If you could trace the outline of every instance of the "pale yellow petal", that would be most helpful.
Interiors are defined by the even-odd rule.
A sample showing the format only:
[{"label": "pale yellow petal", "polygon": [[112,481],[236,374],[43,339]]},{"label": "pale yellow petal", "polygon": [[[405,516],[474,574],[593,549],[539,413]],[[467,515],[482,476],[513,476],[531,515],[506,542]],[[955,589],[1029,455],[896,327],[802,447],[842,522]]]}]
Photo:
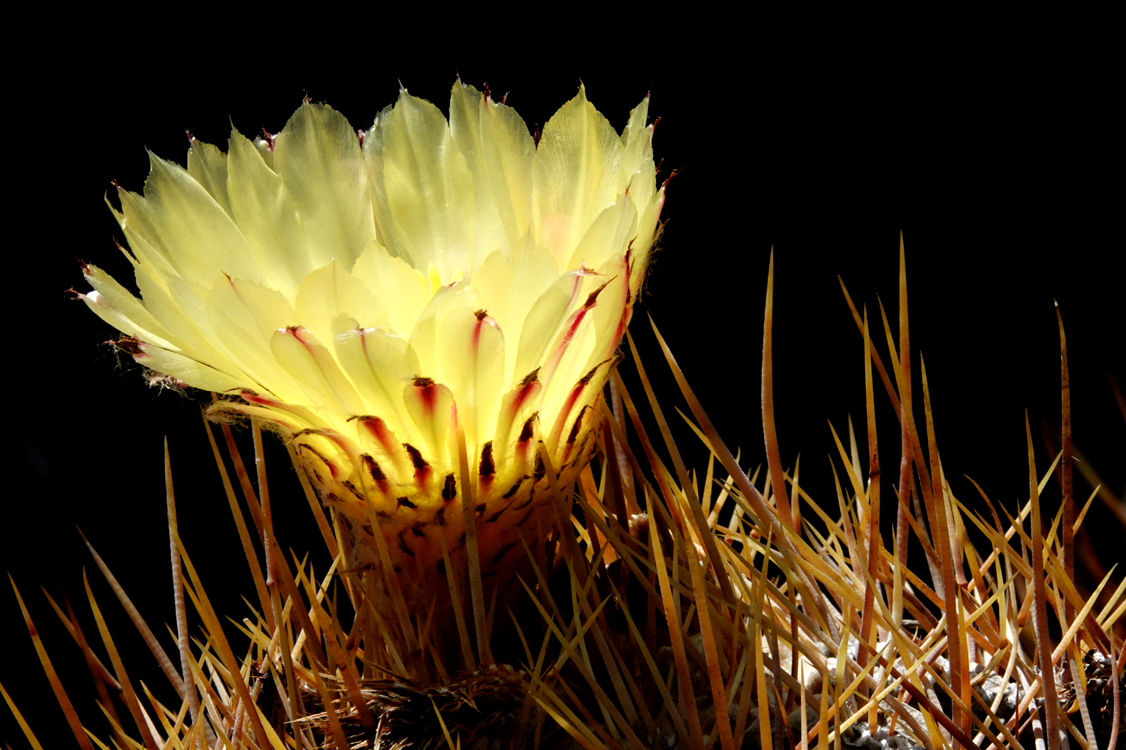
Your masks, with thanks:
[{"label": "pale yellow petal", "polygon": [[[148,221],[147,213],[138,207],[138,203],[143,204],[143,198],[135,193],[121,189],[116,192],[121,206],[120,212],[115,208],[107,195],[105,200],[125,237],[128,250],[125,254],[135,268],[139,264],[147,265],[154,271],[162,275],[179,275],[178,269],[166,256],[150,243],[148,237],[153,237],[154,241],[160,242]],[[128,218],[127,214],[131,215],[133,219]]]},{"label": "pale yellow petal", "polygon": [[459,410],[458,417],[465,428],[471,451],[475,452],[475,446],[484,443],[495,424],[494,407],[502,388],[505,369],[505,337],[495,321],[484,309],[457,308],[442,320],[438,334],[438,349],[440,353],[443,382],[450,387]]},{"label": "pale yellow petal", "polygon": [[498,465],[498,470],[503,470],[503,465],[513,457],[525,425],[529,419],[534,419],[539,410],[542,399],[543,386],[538,377],[538,372],[534,371],[523,380],[502,396],[500,406],[497,412],[497,421],[494,440],[494,452]]},{"label": "pale yellow petal", "polygon": [[[182,167],[150,155],[151,170],[145,185],[144,197],[122,203],[126,219],[131,227],[138,230],[151,245],[164,256],[182,278],[194,284],[209,288],[215,277],[220,272],[257,281],[261,280],[261,270],[255,263],[234,221],[206,190]],[[136,223],[144,223],[143,228],[135,227]]]},{"label": "pale yellow petal", "polygon": [[95,266],[87,265],[83,270],[85,279],[96,290],[87,295],[80,295],[97,314],[112,325],[125,333],[166,348],[176,348],[170,341],[171,335],[164,324],[147,310],[141,302],[105,272]]},{"label": "pale yellow petal", "polygon": [[479,292],[482,306],[497,323],[511,349],[507,358],[504,381],[506,388],[523,378],[528,372],[516,372],[516,344],[520,341],[531,308],[540,297],[559,278],[555,260],[545,250],[532,246],[530,237],[525,236],[507,255],[500,250],[491,254],[474,274],[470,286]]},{"label": "pale yellow petal", "polygon": [[596,343],[597,333],[594,327],[594,316],[581,310],[575,312],[568,320],[548,351],[548,358],[540,371],[544,387],[541,412],[542,429],[546,432],[551,429],[558,417],[559,412],[569,393],[579,379],[586,374]]},{"label": "pale yellow petal", "polygon": [[493,101],[472,87],[458,81],[453,88],[450,107],[450,130],[468,164],[476,190],[478,233],[484,240],[483,250],[487,253],[513,245],[528,233],[531,220],[530,201],[530,185],[531,165],[535,152],[534,143],[523,120],[511,108]]},{"label": "pale yellow petal", "polygon": [[142,354],[135,357],[138,362],[151,369],[180,381],[189,386],[218,393],[224,393],[245,387],[244,381],[207,364],[180,353],[168,351],[157,346],[141,343]]},{"label": "pale yellow petal", "polygon": [[187,160],[187,170],[189,175],[204,188],[226,213],[233,216],[227,190],[227,154],[212,144],[204,143],[192,138]]},{"label": "pale yellow petal", "polygon": [[373,188],[380,192],[376,216],[383,242],[392,253],[407,260],[416,268],[424,268],[431,262],[435,264],[444,283],[452,280],[458,271],[466,271],[478,264],[486,253],[476,235],[476,197],[472,177],[464,157],[454,143],[446,120],[436,106],[403,91],[393,110],[378,119],[370,145],[365,139],[365,152],[372,161]]},{"label": "pale yellow petal", "polygon": [[426,452],[422,456],[431,466],[442,472],[450,463],[449,442],[447,438],[456,417],[452,392],[447,386],[429,379],[416,379],[405,387],[402,398],[416,428],[423,438],[423,446],[413,446]]},{"label": "pale yellow petal", "polygon": [[602,273],[604,266],[622,258],[624,250],[635,236],[637,221],[637,212],[627,193],[600,213],[589,226],[578,243],[566,267],[574,269],[584,267]]},{"label": "pale yellow petal", "polygon": [[630,279],[632,300],[636,300],[646,269],[652,248],[659,233],[659,218],[664,200],[665,190],[662,186],[654,195],[651,201],[645,208],[638,220],[637,234],[630,248]]},{"label": "pale yellow petal", "polygon": [[330,351],[308,330],[300,327],[290,327],[276,330],[271,339],[271,348],[278,362],[301,386],[306,393],[309,403],[317,412],[347,416],[363,415],[365,406],[348,379],[341,371]]},{"label": "pale yellow petal", "polygon": [[301,399],[303,392],[291,375],[278,363],[270,344],[275,331],[297,323],[298,319],[292,307],[280,292],[243,280],[230,280],[225,278],[215,284],[206,302],[207,319],[219,342],[230,352],[237,353],[240,365],[248,379],[247,387],[259,392],[268,392],[281,399]]},{"label": "pale yellow petal", "polygon": [[235,377],[240,368],[232,362],[231,355],[216,338],[209,325],[205,302],[206,293],[199,292],[182,279],[174,276],[161,276],[152,273],[147,266],[137,265],[136,278],[146,309],[166,327],[169,341],[184,354]]},{"label": "pale yellow petal", "polygon": [[383,301],[386,319],[361,319],[360,324],[366,327],[383,326],[404,336],[409,335],[419,317],[430,301],[432,295],[422,274],[400,258],[391,256],[381,244],[373,242],[357,261],[352,270],[353,274],[376,299]]},{"label": "pale yellow petal", "polygon": [[557,337],[579,295],[584,276],[583,272],[575,271],[563,275],[539,297],[529,310],[520,335],[514,372],[515,378],[521,379],[545,362],[549,344]]},{"label": "pale yellow petal", "polygon": [[628,189],[631,197],[637,206],[648,206],[656,189],[655,182],[655,174],[656,170],[652,150],[653,126],[647,123],[649,97],[647,96],[631,113],[627,126],[621,137],[624,150],[622,161],[624,173],[628,175]]},{"label": "pale yellow petal", "polygon": [[327,106],[304,103],[273,140],[273,170],[280,175],[296,205],[307,237],[312,267],[319,268],[335,258],[348,270],[375,236],[363,158],[357,134],[342,115]]},{"label": "pale yellow petal", "polygon": [[493,192],[488,176],[488,168],[482,154],[480,124],[480,111],[483,107],[483,96],[473,88],[457,82],[452,89],[448,130],[453,144],[459,152],[465,164],[469,178],[467,186],[473,192],[472,217],[473,247],[469,254],[469,268],[475,268],[479,260],[495,250],[507,247],[509,241],[497,205],[497,197]]},{"label": "pale yellow petal", "polygon": [[624,259],[618,259],[614,264],[606,267],[607,283],[599,291],[592,310],[594,318],[592,327],[596,333],[596,339],[586,364],[579,368],[582,375],[600,362],[613,356],[625,332],[632,309],[626,302],[630,292],[629,281]]},{"label": "pale yellow petal", "polygon": [[310,330],[322,341],[327,341],[335,334],[334,319],[339,315],[347,315],[359,321],[378,322],[387,320],[387,312],[383,301],[374,295],[351,273],[345,270],[340,262],[332,261],[327,265],[308,274],[301,282],[298,290],[295,309],[299,323]]},{"label": "pale yellow petal", "polygon": [[411,348],[416,354],[420,369],[417,375],[443,380],[447,376],[442,367],[442,360],[439,349],[439,324],[454,310],[463,310],[470,313],[482,307],[479,293],[461,284],[440,287],[419,317],[411,333],[410,340]]},{"label": "pale yellow petal", "polygon": [[394,425],[403,440],[412,440],[414,433],[407,429],[409,423],[402,399],[403,390],[420,371],[417,359],[406,338],[393,335],[380,328],[365,328],[347,316],[341,316],[334,322],[338,333],[333,337],[334,350],[344,372],[353,384],[365,404],[364,414],[374,415]]},{"label": "pale yellow petal", "polygon": [[227,162],[229,196],[232,214],[258,264],[263,268],[263,276],[271,286],[291,300],[295,299],[297,284],[302,277],[314,268],[314,260],[296,204],[281,177],[268,167],[259,150],[241,134],[232,131]]},{"label": "pale yellow petal", "polygon": [[562,264],[567,261],[588,227],[601,212],[616,200],[625,183],[622,172],[623,143],[610,124],[586,99],[585,89],[580,88],[579,94],[561,108],[544,126],[532,168],[532,204],[534,231],[537,238]]}]

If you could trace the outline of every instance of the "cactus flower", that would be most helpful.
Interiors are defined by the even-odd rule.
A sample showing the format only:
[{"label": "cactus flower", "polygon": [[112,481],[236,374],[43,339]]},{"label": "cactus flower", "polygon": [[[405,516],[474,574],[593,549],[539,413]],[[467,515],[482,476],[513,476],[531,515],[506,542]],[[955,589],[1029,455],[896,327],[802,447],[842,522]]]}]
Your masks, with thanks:
[{"label": "cactus flower", "polygon": [[433,104],[403,92],[367,131],[356,131],[331,107],[305,102],[278,134],[252,140],[232,131],[227,152],[193,140],[185,168],[153,156],[143,195],[119,190],[118,218],[136,277],[137,296],[92,264],[83,269],[92,291],[81,296],[93,311],[124,334],[127,349],[142,366],[185,385],[221,395],[212,413],[247,415],[290,440],[325,505],[347,524],[352,567],[394,567],[408,600],[424,607],[442,576],[443,544],[452,555],[465,546],[465,518],[475,516],[480,564],[487,574],[525,556],[519,534],[529,537],[550,493],[544,454],[565,488],[592,454],[601,393],[638,294],[658,225],[664,190],[656,185],[646,100],[633,110],[621,136],[580,92],[547,122],[537,143],[515,110],[459,82],[453,86],[448,121]]}]

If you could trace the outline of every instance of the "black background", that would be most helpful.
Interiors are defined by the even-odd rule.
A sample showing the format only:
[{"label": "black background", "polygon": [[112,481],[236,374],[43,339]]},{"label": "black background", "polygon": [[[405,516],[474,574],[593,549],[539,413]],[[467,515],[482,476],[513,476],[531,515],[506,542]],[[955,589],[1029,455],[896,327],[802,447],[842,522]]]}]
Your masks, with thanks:
[{"label": "black background", "polygon": [[[1122,124],[1111,103],[1121,92],[1097,43],[1044,44],[966,33],[918,49],[911,31],[858,43],[764,42],[773,33],[725,31],[701,38],[671,24],[661,33],[585,31],[572,40],[513,43],[516,32],[465,26],[465,44],[441,48],[421,30],[384,29],[361,42],[322,37],[316,50],[296,38],[237,55],[232,24],[195,17],[182,20],[185,37],[150,28],[139,39],[52,46],[7,87],[8,217],[9,303],[18,306],[7,325],[9,406],[15,410],[2,531],[3,565],[19,587],[84,718],[100,722],[80,655],[48,608],[38,586],[71,599],[92,639],[98,639],[82,586],[82,566],[136,674],[166,699],[170,693],[82,547],[77,525],[104,556],[141,611],[160,632],[172,616],[163,493],[162,438],[169,437],[184,540],[221,611],[240,619],[247,611],[239,597],[253,592],[202,430],[198,398],[146,388],[138,369],[103,344],[115,333],[65,292],[83,286],[78,257],[132,280],[113,239],[121,235],[102,200],[112,180],[139,192],[148,169],[145,148],[183,164],[187,149],[185,131],[224,148],[232,124],[244,134],[279,130],[305,95],[339,109],[357,127],[366,128],[403,86],[445,109],[454,76],[503,97],[531,124],[541,124],[585,82],[589,98],[617,128],[648,91],[662,173],[681,170],[669,186],[663,217],[668,223],[632,327],[670,418],[682,402],[647,329],[652,314],[721,433],[752,467],[763,461],[759,374],[766,275],[770,250],[775,252],[775,399],[783,461],[790,467],[800,452],[802,485],[826,507],[834,509],[829,422],[843,435],[849,415],[864,429],[862,343],[838,289],[840,274],[858,304],[896,306],[900,231],[906,244],[913,346],[925,356],[943,463],[955,495],[975,508],[980,504],[966,474],[1011,511],[1028,494],[1023,414],[1031,418],[1039,468],[1048,466],[1040,427],[1059,428],[1059,352],[1053,299],[1060,303],[1070,340],[1075,442],[1116,493],[1126,486],[1126,431],[1108,384],[1108,373],[1123,379]],[[47,746],[69,746],[68,734],[22,626],[11,590],[0,594],[6,633],[0,678]],[[269,453],[282,542],[326,565],[282,451]],[[884,467],[898,464],[895,417],[878,391]],[[1123,560],[1121,539],[1100,537],[1105,563]],[[6,715],[2,737],[17,747],[24,742]],[[691,465],[702,471],[704,454],[688,447]],[[1105,515],[1094,511],[1092,528],[1106,528]],[[1059,502],[1054,484],[1045,502]]]}]

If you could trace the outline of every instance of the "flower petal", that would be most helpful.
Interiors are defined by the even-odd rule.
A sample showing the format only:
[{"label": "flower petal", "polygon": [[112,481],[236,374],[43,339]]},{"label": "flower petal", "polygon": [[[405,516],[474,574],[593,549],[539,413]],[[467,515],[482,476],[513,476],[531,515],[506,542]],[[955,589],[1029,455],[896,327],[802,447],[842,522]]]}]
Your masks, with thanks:
[{"label": "flower petal", "polygon": [[[525,356],[522,370],[517,368],[517,357],[514,345],[521,341],[525,330],[529,324],[529,313],[536,302],[558,279],[559,275],[554,258],[544,250],[533,245],[530,237],[526,236],[506,254],[498,250],[488,256],[480,268],[475,271],[470,286],[479,292],[482,305],[504,333],[507,345],[514,349],[506,359],[505,386],[509,386],[523,379],[539,363],[533,363]],[[553,331],[543,334],[549,337]]]},{"label": "flower petal", "polygon": [[347,315],[357,320],[372,321],[383,321],[387,319],[386,307],[380,298],[370,293],[358,279],[342,267],[341,263],[334,260],[325,266],[310,273],[302,280],[297,293],[296,308],[297,319],[319,339],[327,341],[338,332],[334,330],[334,319],[340,315]]},{"label": "flower petal", "polygon": [[563,106],[545,125],[532,167],[532,206],[534,231],[538,240],[562,263],[571,257],[574,247],[597,216],[618,198],[629,178],[621,170],[623,148],[621,140],[607,120],[586,99],[585,88],[580,87],[579,94]]},{"label": "flower petal", "polygon": [[623,195],[601,212],[597,216],[583,235],[567,265],[568,269],[586,267],[606,274],[605,265],[621,258],[623,254],[622,249],[628,246],[635,233],[637,222],[637,212],[627,193]]},{"label": "flower petal", "polygon": [[273,145],[273,170],[280,175],[295,203],[306,235],[312,268],[319,268],[335,258],[347,271],[375,237],[365,166],[357,134],[343,116],[328,106],[304,103],[275,137]]},{"label": "flower petal", "polygon": [[530,201],[530,169],[535,153],[535,146],[526,125],[511,107],[496,103],[473,88],[457,81],[451,95],[449,128],[471,171],[476,191],[478,245],[484,253],[514,245],[528,232],[531,220]]},{"label": "flower petal", "polygon": [[174,337],[161,322],[146,309],[142,302],[137,299],[105,272],[93,265],[85,265],[83,271],[85,279],[96,290],[86,295],[79,295],[97,314],[117,329],[127,334],[168,349],[177,348],[169,341]]},{"label": "flower petal", "polygon": [[236,376],[232,376],[197,360],[176,352],[168,351],[158,346],[141,342],[141,354],[134,357],[138,362],[155,371],[164,374],[190,386],[218,393],[224,393],[240,388],[243,381]]},{"label": "flower petal", "polygon": [[261,268],[256,265],[237,226],[224,209],[184,168],[150,154],[151,171],[145,185],[144,197],[125,193],[122,197],[122,208],[129,226],[140,234],[176,271],[179,276],[192,284],[208,289],[220,272],[257,281],[262,279]]},{"label": "flower petal", "polygon": [[273,351],[271,342],[275,331],[295,323],[297,317],[292,307],[281,293],[249,281],[224,278],[215,284],[206,302],[207,320],[217,339],[228,351],[238,352],[240,364],[257,391],[270,393],[282,400],[300,400],[304,392],[286,369],[280,365]]},{"label": "flower petal", "polygon": [[228,191],[227,154],[215,146],[192,138],[187,160],[187,172],[223,209],[227,214],[233,216]]},{"label": "flower petal", "polygon": [[366,327],[381,327],[407,335],[414,327],[415,323],[431,300],[432,295],[422,274],[401,258],[391,256],[383,245],[373,242],[358,259],[352,270],[353,275],[362,283],[372,296],[384,302],[385,319],[360,319],[360,324]]},{"label": "flower petal", "polygon": [[476,266],[484,256],[476,239],[476,196],[471,174],[464,157],[453,141],[447,121],[433,104],[410,95],[404,89],[393,109],[378,118],[369,136],[365,137],[365,150],[376,196],[375,211],[382,241],[392,253],[408,260],[416,268],[425,268],[429,262],[435,265],[443,281],[450,281],[457,272]]},{"label": "flower petal", "polygon": [[465,430],[470,453],[476,453],[476,447],[484,443],[490,433],[490,421],[495,425],[494,405],[500,393],[505,370],[505,344],[504,335],[492,317],[483,308],[473,311],[463,308],[459,308],[446,315],[440,326],[438,337],[438,349],[441,353],[443,378],[450,388],[459,407],[459,419]]},{"label": "flower petal", "polygon": [[278,362],[302,387],[315,410],[331,414],[338,414],[350,416],[364,414],[364,405],[330,353],[310,331],[299,326],[277,329],[271,339],[271,348]]},{"label": "flower petal", "polygon": [[253,143],[237,132],[232,131],[227,162],[228,179],[227,183],[231,212],[270,285],[291,300],[295,299],[297,282],[315,267],[315,251],[311,250],[297,206],[283,179],[269,167]]},{"label": "flower petal", "polygon": [[420,371],[417,359],[406,338],[391,334],[381,328],[363,328],[348,316],[340,316],[333,322],[337,332],[333,338],[334,350],[344,372],[354,385],[365,404],[363,414],[376,416],[395,425],[405,441],[417,441],[417,435],[409,428],[410,422],[402,401],[403,389]]},{"label": "flower petal", "polygon": [[403,389],[403,400],[416,428],[423,437],[424,445],[415,447],[424,449],[428,461],[419,456],[415,459],[417,468],[423,473],[422,463],[443,468],[450,465],[447,436],[451,427],[451,423],[456,416],[453,395],[448,387],[429,378],[420,378],[415,379]]}]

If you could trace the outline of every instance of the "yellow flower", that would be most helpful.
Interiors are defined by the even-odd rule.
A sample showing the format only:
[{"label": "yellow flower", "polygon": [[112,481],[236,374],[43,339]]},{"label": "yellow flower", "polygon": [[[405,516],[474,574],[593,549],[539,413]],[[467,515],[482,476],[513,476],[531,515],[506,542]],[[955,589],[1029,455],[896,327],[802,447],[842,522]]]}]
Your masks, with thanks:
[{"label": "yellow flower", "polygon": [[434,105],[404,93],[365,131],[354,131],[342,115],[326,106],[304,103],[278,135],[252,141],[232,131],[228,151],[193,141],[186,169],[154,157],[143,196],[119,190],[121,211],[114,211],[128,242],[140,298],[92,265],[84,270],[92,291],[82,297],[97,314],[129,337],[130,350],[143,366],[193,387],[228,395],[216,410],[248,415],[290,439],[325,503],[336,509],[351,529],[352,565],[379,565],[381,546],[395,568],[422,593],[441,567],[443,538],[451,554],[464,545],[460,445],[465,445],[482,567],[491,570],[524,555],[517,529],[529,530],[548,493],[539,443],[566,487],[592,452],[601,393],[642,281],[664,197],[656,184],[646,100],[634,109],[620,137],[581,91],[548,121],[537,144],[514,110],[459,82],[452,89],[449,122]]}]

